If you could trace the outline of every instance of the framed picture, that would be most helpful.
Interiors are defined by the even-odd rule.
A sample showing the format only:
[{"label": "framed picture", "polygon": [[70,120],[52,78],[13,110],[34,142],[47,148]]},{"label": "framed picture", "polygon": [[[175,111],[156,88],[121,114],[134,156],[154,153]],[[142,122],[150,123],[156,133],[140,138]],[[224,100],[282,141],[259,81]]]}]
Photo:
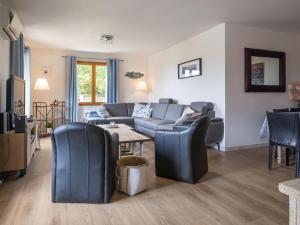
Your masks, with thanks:
[{"label": "framed picture", "polygon": [[179,64],[178,65],[178,79],[180,79],[192,77],[198,76],[202,75],[202,60],[203,59],[199,58],[197,59],[196,59]]}]

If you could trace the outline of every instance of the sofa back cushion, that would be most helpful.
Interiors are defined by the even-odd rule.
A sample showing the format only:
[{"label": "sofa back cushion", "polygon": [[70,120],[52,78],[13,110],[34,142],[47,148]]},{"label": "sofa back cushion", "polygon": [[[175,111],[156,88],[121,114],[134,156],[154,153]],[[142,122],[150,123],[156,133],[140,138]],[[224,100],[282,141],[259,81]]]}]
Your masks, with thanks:
[{"label": "sofa back cushion", "polygon": [[208,113],[208,111],[213,111],[214,107],[214,104],[210,102],[192,102],[190,105],[192,109],[193,109],[198,112],[200,112],[204,115],[207,115]]},{"label": "sofa back cushion", "polygon": [[169,120],[175,122],[182,114],[185,107],[185,105],[175,104],[169,104],[164,118],[165,120]]},{"label": "sofa back cushion", "polygon": [[128,116],[131,116],[133,112],[135,103],[127,103],[127,106]]},{"label": "sofa back cushion", "polygon": [[151,103],[151,108],[153,109],[152,113],[152,117],[155,118],[160,119],[164,119],[167,109],[169,104],[163,104],[155,103]]},{"label": "sofa back cushion", "polygon": [[104,106],[110,114],[112,116],[128,116],[128,114],[127,103],[106,103],[108,104],[104,104]]}]

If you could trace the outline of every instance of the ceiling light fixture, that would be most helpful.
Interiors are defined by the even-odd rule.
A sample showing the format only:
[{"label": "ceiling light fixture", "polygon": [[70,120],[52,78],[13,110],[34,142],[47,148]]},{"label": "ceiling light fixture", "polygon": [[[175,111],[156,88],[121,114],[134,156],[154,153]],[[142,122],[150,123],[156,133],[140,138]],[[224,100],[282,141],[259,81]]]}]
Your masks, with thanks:
[{"label": "ceiling light fixture", "polygon": [[113,40],[114,36],[112,35],[105,34],[100,36],[102,37],[100,39],[103,43],[108,44],[112,44],[113,42]]}]

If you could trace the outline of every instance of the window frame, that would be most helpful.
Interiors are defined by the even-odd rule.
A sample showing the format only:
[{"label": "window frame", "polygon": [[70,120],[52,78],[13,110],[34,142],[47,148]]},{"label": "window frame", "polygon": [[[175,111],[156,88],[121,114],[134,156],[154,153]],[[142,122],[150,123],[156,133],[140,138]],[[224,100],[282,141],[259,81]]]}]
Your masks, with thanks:
[{"label": "window frame", "polygon": [[97,62],[81,61],[77,61],[77,65],[91,65],[92,67],[92,101],[90,102],[80,102],[78,101],[79,106],[97,106],[105,104],[107,102],[96,102],[96,66],[107,66],[107,63],[105,62]]}]

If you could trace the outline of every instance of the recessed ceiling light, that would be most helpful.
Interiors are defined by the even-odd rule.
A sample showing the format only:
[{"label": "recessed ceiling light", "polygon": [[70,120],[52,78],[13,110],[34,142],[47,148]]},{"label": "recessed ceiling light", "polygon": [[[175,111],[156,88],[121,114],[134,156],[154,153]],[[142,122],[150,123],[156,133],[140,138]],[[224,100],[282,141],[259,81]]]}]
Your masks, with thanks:
[{"label": "recessed ceiling light", "polygon": [[100,36],[102,37],[100,39],[103,43],[108,44],[112,44],[114,36],[113,35],[105,34]]}]

